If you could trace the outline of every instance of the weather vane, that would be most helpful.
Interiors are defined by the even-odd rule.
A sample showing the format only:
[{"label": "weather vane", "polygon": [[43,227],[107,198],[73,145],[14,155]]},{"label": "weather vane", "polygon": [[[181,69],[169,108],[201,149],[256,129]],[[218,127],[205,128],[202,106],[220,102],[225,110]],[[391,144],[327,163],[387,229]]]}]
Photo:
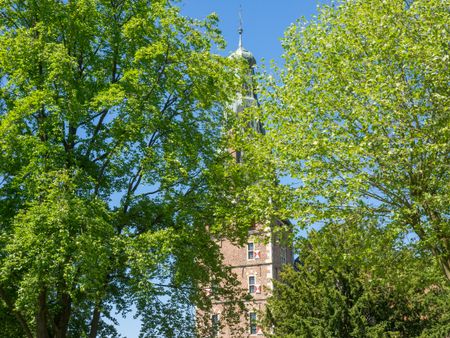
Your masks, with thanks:
[{"label": "weather vane", "polygon": [[242,5],[240,5],[239,14],[239,27],[238,31],[239,35],[239,48],[242,48],[243,43],[242,45],[243,28],[242,11]]}]

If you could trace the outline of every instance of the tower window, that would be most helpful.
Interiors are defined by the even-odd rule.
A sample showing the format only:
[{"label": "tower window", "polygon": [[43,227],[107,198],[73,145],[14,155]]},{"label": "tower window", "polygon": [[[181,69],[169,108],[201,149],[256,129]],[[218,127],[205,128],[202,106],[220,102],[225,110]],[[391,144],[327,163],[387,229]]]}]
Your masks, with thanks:
[{"label": "tower window", "polygon": [[249,276],[248,281],[249,293],[253,294],[254,293],[256,292],[256,288],[255,281],[256,281],[255,276]]},{"label": "tower window", "polygon": [[287,262],[287,248],[285,247],[281,247],[280,250],[280,256],[281,264],[286,264]]},{"label": "tower window", "polygon": [[254,243],[248,243],[247,246],[247,257],[250,261],[250,259],[254,259],[255,252],[254,249]]},{"label": "tower window", "polygon": [[250,334],[257,334],[257,316],[256,312],[251,312],[249,313],[250,329]]},{"label": "tower window", "polygon": [[220,327],[219,320],[219,315],[217,314],[213,314],[211,318],[212,324],[211,330],[212,328],[211,335],[213,337],[217,337],[219,332],[219,325]]}]

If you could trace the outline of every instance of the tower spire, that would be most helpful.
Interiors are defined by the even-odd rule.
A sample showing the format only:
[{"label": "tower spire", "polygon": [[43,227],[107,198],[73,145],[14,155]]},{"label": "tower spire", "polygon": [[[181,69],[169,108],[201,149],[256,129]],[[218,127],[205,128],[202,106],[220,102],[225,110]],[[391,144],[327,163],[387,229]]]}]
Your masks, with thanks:
[{"label": "tower spire", "polygon": [[233,52],[230,56],[230,57],[244,59],[248,64],[251,69],[256,65],[256,61],[252,53],[247,50],[243,47],[243,29],[242,10],[242,6],[240,6],[239,15],[239,23],[238,30],[239,38],[239,42],[237,50]]},{"label": "tower spire", "polygon": [[238,30],[239,36],[239,46],[238,44],[239,49],[242,49],[243,47],[243,42],[242,44],[243,36],[243,31],[242,14],[242,5],[240,6],[239,15],[239,26]]}]

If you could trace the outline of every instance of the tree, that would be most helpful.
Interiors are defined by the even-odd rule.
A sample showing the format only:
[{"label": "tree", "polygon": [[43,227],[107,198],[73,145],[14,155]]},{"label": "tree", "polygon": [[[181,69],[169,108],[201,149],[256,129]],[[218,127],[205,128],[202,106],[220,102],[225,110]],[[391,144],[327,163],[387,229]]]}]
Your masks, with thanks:
[{"label": "tree", "polygon": [[206,310],[205,286],[213,282],[224,286],[219,295],[236,305],[238,285],[222,266],[218,247],[211,236],[225,235],[237,241],[243,240],[249,225],[244,217],[238,222],[232,207],[235,194],[244,192],[246,178],[228,153],[227,134],[223,132],[223,112],[241,84],[235,73],[240,68],[236,61],[223,58],[209,52],[213,43],[222,44],[215,14],[202,21],[183,17],[171,1],[85,0],[41,0],[30,2],[19,0],[0,0],[0,262],[0,318],[8,321],[8,336],[45,337],[92,337],[117,335],[107,319],[114,322],[113,309],[125,315],[133,306],[143,321],[142,336],[190,336],[194,330],[192,303]]},{"label": "tree", "polygon": [[[269,301],[265,318],[266,328],[274,327],[273,337],[444,337],[450,330],[449,306],[449,289],[445,279],[433,263],[429,252],[421,252],[408,245],[404,245],[393,231],[367,224],[360,217],[354,217],[345,224],[329,224],[317,231],[312,231],[298,243],[299,261],[294,268],[289,267],[282,272],[280,281],[275,281],[273,295]],[[351,223],[357,219],[357,224]]]},{"label": "tree", "polygon": [[371,0],[350,0],[331,7],[324,6],[316,19],[309,23],[299,21],[288,29],[283,44],[285,51],[285,69],[280,72],[280,78],[269,83],[271,87],[263,109],[271,156],[276,156],[280,173],[291,177],[298,184],[291,189],[297,201],[296,216],[302,225],[328,221],[338,223],[349,214],[359,213],[380,224],[415,234],[420,240],[420,244],[432,251],[446,277],[450,280],[450,194],[449,175],[450,126],[449,67],[449,2],[440,0],[393,1]]}]

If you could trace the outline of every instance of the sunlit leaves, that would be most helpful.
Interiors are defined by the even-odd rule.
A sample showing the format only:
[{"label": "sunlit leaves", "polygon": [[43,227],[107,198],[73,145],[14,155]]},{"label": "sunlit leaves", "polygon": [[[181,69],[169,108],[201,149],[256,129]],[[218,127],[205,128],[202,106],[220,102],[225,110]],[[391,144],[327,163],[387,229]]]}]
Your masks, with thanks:
[{"label": "sunlit leaves", "polygon": [[269,96],[274,98],[264,107],[271,148],[278,159],[280,171],[292,177],[298,188],[295,195],[298,201],[295,211],[303,225],[330,220],[339,222],[353,212],[360,212],[381,224],[395,227],[404,232],[413,231],[429,249],[433,250],[446,275],[450,277],[449,214],[449,161],[449,120],[448,63],[439,61],[448,58],[449,22],[448,1],[413,1],[409,7],[402,1],[345,1],[334,7],[323,7],[317,19],[309,23],[301,21],[289,28],[283,42],[285,50],[285,69],[280,72],[280,84],[274,83]]},{"label": "sunlit leaves", "polygon": [[[223,45],[215,13],[201,21],[182,16],[179,7],[168,1],[89,0],[28,2],[1,0],[0,22],[0,172],[1,248],[0,297],[7,306],[0,309],[22,317],[22,330],[36,332],[38,336],[66,334],[76,337],[99,334],[110,335],[115,333],[101,318],[110,318],[112,305],[125,314],[134,305],[145,322],[144,330],[147,335],[188,335],[193,326],[192,303],[207,309],[203,287],[213,278],[229,286],[224,294],[231,300],[237,287],[231,275],[222,271],[217,245],[206,229],[227,229],[223,233],[238,241],[244,237],[248,226],[236,226],[229,205],[237,192],[232,190],[218,197],[217,192],[228,190],[231,182],[238,190],[250,180],[227,180],[223,168],[233,168],[223,114],[241,85],[236,75],[240,68],[236,62],[210,53],[213,44]],[[171,320],[178,314],[185,319],[186,331],[175,328],[180,322]],[[147,312],[162,320],[157,326]],[[161,304],[162,295],[172,299]]]}]

